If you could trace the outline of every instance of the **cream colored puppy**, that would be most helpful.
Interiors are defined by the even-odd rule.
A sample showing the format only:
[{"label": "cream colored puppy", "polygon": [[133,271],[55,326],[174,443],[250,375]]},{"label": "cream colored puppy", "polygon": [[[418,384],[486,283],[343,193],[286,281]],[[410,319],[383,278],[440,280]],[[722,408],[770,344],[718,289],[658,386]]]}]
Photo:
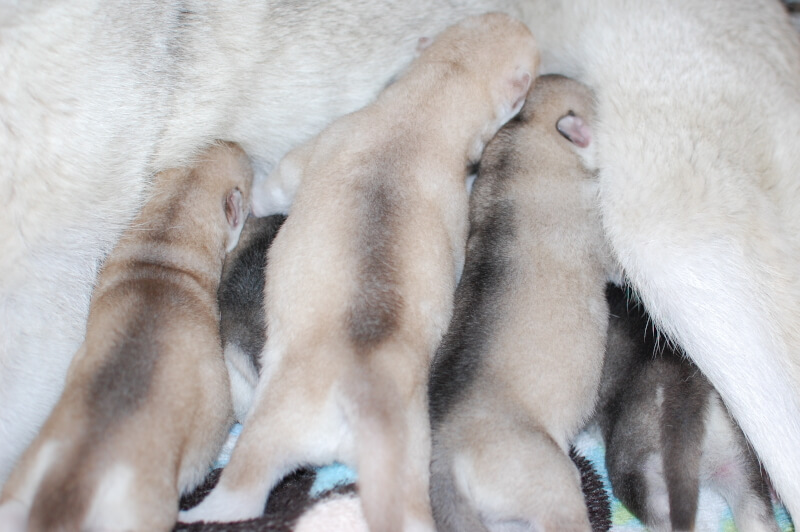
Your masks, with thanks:
[{"label": "cream colored puppy", "polygon": [[236,146],[221,144],[203,154],[195,168],[163,172],[156,177],[154,196],[106,260],[94,291],[85,341],[70,367],[65,391],[45,426],[10,477],[0,497],[0,528],[3,532],[59,530],[145,531],[171,530],[177,516],[179,495],[203,479],[225,436],[231,417],[229,386],[218,333],[217,289],[225,253],[235,247],[246,216],[252,173],[246,154]]},{"label": "cream colored puppy", "polygon": [[[434,530],[428,495],[430,432],[427,410],[427,378],[430,361],[450,318],[453,294],[463,259],[467,228],[467,168],[479,159],[484,145],[521,107],[538,64],[538,52],[529,30],[520,22],[500,13],[468,18],[443,32],[395,83],[389,86],[373,104],[336,122],[308,144],[290,154],[270,181],[279,184],[301,178],[290,214],[270,248],[265,295],[268,332],[255,401],[236,449],[214,492],[196,508],[181,516],[187,520],[236,520],[260,515],[273,485],[300,464],[323,464],[337,459],[357,468],[364,514],[372,531]],[[271,190],[257,190],[257,197]]]},{"label": "cream colored puppy", "polygon": [[591,160],[592,94],[586,86],[561,76],[539,77],[520,114],[500,131],[486,148],[471,198],[470,229],[464,275],[458,287],[453,320],[433,363],[429,392],[434,445],[431,472],[431,501],[439,532],[504,531],[514,524],[525,530],[558,531],[592,531],[578,472],[568,455],[569,443],[590,416],[595,402],[601,373],[608,316],[604,289],[611,267],[596,206],[597,184],[594,173],[584,165]]}]

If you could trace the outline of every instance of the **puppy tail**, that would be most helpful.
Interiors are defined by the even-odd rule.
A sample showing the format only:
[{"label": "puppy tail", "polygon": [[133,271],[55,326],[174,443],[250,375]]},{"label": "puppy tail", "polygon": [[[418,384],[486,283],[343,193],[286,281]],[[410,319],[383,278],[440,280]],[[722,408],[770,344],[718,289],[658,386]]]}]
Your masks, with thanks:
[{"label": "puppy tail", "polygon": [[404,499],[402,480],[403,471],[401,467],[406,438],[405,426],[403,422],[403,409],[398,401],[393,384],[390,379],[383,379],[378,373],[367,368],[361,368],[365,370],[357,375],[351,387],[357,412],[354,418],[356,442],[359,492],[366,521],[371,532],[399,532],[403,531]]},{"label": "puppy tail", "polygon": [[433,514],[438,532],[489,532],[473,507],[455,484],[453,473],[453,467],[448,453],[434,441],[431,466],[430,495]]},{"label": "puppy tail", "polygon": [[694,368],[686,364],[681,364],[675,381],[665,394],[662,405],[661,440],[663,449],[664,473],[668,493],[670,521],[674,530],[693,530],[699,502],[699,481],[708,404],[710,385],[696,376]]}]

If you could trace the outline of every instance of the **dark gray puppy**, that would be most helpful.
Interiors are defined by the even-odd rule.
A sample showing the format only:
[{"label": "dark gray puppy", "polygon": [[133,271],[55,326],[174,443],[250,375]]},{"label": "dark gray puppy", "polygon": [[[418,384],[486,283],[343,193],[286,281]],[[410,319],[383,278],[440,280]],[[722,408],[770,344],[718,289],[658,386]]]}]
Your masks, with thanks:
[{"label": "dark gray puppy", "polygon": [[701,372],[683,354],[662,338],[641,306],[628,298],[622,289],[609,284],[607,288],[610,316],[607,351],[601,384],[596,417],[607,446],[606,461],[614,494],[650,529],[655,531],[694,530],[700,485],[708,485],[723,496],[731,508],[738,529],[745,531],[778,531],[768,492],[759,463],[741,431],[729,415],[718,394]]},{"label": "dark gray puppy", "polygon": [[282,214],[259,218],[250,216],[246,222],[238,245],[228,256],[223,267],[222,280],[218,293],[218,301],[220,312],[220,334],[224,352],[224,356],[230,379],[234,412],[237,420],[243,422],[251,404],[260,369],[259,357],[266,340],[264,305],[265,270],[267,263],[267,251],[286,217]]}]

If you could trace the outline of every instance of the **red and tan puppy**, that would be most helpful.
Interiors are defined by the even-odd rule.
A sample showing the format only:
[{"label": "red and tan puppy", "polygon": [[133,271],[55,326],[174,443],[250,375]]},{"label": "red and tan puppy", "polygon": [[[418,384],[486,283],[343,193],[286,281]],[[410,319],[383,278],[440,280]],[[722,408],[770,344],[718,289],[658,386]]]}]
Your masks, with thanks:
[{"label": "red and tan puppy", "polygon": [[530,32],[523,24],[503,14],[468,18],[446,30],[420,53],[416,61],[367,108],[342,118],[309,143],[290,153],[264,187],[254,192],[254,213],[263,214],[277,187],[289,198],[298,186],[289,216],[270,248],[265,294],[268,337],[261,359],[262,370],[252,409],[237,447],[217,487],[202,504],[184,516],[187,520],[236,520],[260,515],[273,485],[300,464],[322,464],[338,460],[357,468],[365,516],[372,532],[434,530],[428,495],[430,432],[427,410],[427,378],[430,361],[450,318],[455,287],[463,262],[468,222],[467,168],[478,160],[487,141],[520,109],[538,65],[538,52]]},{"label": "red and tan puppy", "polygon": [[223,441],[231,419],[229,385],[221,350],[217,293],[224,255],[236,245],[246,214],[253,171],[244,152],[234,145],[219,144],[202,155],[194,168],[166,171],[156,176],[154,195],[104,263],[93,295],[85,342],[71,364],[65,391],[43,429],[7,481],[0,502],[0,528],[4,531],[89,530],[147,531],[170,530],[177,518],[179,494],[201,481]]}]

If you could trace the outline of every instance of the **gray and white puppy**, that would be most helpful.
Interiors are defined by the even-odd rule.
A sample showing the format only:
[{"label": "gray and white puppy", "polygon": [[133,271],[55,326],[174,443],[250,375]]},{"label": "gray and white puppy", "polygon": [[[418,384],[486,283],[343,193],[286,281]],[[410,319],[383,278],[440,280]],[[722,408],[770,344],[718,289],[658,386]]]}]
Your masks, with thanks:
[{"label": "gray and white puppy", "polygon": [[266,340],[264,301],[265,269],[267,264],[267,251],[286,217],[282,214],[260,218],[251,216],[246,221],[237,247],[228,255],[224,264],[218,296],[220,315],[220,334],[231,385],[231,393],[235,418],[242,423],[252,402],[261,367],[260,355]]},{"label": "gray and white puppy", "polygon": [[608,274],[608,260],[596,205],[596,182],[589,168],[593,98],[587,86],[560,76],[540,76],[520,114],[487,145],[471,198],[470,229],[464,274],[458,287],[453,321],[434,360],[429,390],[433,436],[431,500],[438,531],[508,530],[515,524],[525,530],[591,531],[578,472],[568,455],[569,443],[593,411],[602,364],[607,323],[604,289]]},{"label": "gray and white puppy", "polygon": [[741,431],[729,415],[716,391],[702,373],[679,351],[661,338],[642,307],[629,299],[621,288],[608,284],[607,291],[610,314],[607,350],[596,417],[606,443],[606,461],[614,494],[652,531],[694,531],[700,485],[708,485],[720,493],[731,507],[738,530],[757,532],[777,531],[769,494],[759,463]]}]

